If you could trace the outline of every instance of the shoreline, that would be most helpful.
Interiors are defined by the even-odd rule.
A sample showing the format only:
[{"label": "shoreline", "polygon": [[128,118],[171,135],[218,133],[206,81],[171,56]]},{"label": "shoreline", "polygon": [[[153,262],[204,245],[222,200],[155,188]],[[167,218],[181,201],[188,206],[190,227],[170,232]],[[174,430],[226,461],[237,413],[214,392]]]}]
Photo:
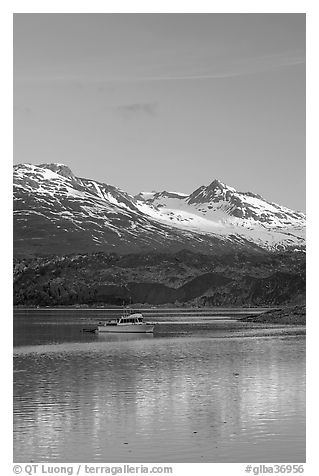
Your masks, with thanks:
[{"label": "shoreline", "polygon": [[[157,306],[145,305],[140,305],[125,306],[125,308],[133,311],[142,310],[140,311],[163,312],[167,311],[184,312],[211,312],[242,311],[246,313],[271,311],[281,309],[277,306],[219,306],[206,307],[178,306],[170,305],[169,307],[163,306]],[[111,310],[109,311],[123,310],[123,306],[111,306],[109,305],[104,307],[98,306],[93,307],[85,306],[27,306],[20,305],[12,307],[14,311],[20,310],[31,311],[52,311],[56,310],[58,311],[62,310],[69,311],[104,311]]]},{"label": "shoreline", "polygon": [[285,307],[278,309],[266,311],[261,313],[257,315],[251,315],[238,319],[239,321],[244,322],[259,323],[268,324],[291,325],[302,325],[306,326],[306,305],[299,305],[297,306]]},{"label": "shoreline", "polygon": [[[129,310],[143,312],[146,319],[153,319],[167,317],[180,317],[184,315],[186,319],[190,317],[198,318],[203,317],[207,318],[212,317],[223,317],[244,323],[288,325],[306,325],[306,305],[289,306],[281,307],[246,307],[242,306],[234,307],[181,307],[177,306],[173,307],[138,306],[129,308]],[[81,315],[85,311],[89,313],[94,312],[100,313],[104,312],[108,314],[104,317],[109,317],[111,313],[118,313],[123,311],[123,307],[119,306],[97,307],[54,306],[48,307],[14,306],[13,311],[19,315],[19,313],[44,313],[48,312],[52,313],[69,312],[73,313],[79,311]]]},{"label": "shoreline", "polygon": [[[204,308],[186,307],[132,307],[131,310],[144,312],[146,318],[154,318],[167,314],[184,315],[189,318],[192,314],[195,317],[209,317],[210,312],[214,316],[227,317],[243,323],[268,324],[289,325],[306,325],[306,305],[297,305],[299,306],[275,307],[268,308],[266,307],[218,307]],[[39,312],[73,312],[77,311],[98,312],[120,312],[124,309],[118,306],[116,307],[98,307],[94,308],[82,307],[19,307],[14,306],[12,311],[20,313]]]}]

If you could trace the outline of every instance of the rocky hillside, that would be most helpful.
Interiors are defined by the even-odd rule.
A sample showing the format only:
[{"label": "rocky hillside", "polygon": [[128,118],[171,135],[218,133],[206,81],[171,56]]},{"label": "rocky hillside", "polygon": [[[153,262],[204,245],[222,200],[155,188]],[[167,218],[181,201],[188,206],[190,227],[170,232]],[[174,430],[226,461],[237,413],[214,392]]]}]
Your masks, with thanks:
[{"label": "rocky hillside", "polygon": [[96,305],[101,304],[146,303],[155,305],[168,304],[183,304],[204,306],[233,305],[272,306],[303,303],[305,299],[305,256],[303,252],[285,253],[261,253],[257,254],[235,253],[209,256],[184,250],[176,253],[166,253],[130,254],[120,255],[101,252],[90,254],[74,254],[66,256],[55,256],[18,258],[14,259],[14,305],[66,305],[83,304]]},{"label": "rocky hillside", "polygon": [[243,322],[270,323],[273,324],[280,324],[287,325],[285,324],[300,325],[306,325],[306,305],[301,305],[297,306],[289,306],[279,309],[266,311],[261,314],[249,316],[239,319]]}]

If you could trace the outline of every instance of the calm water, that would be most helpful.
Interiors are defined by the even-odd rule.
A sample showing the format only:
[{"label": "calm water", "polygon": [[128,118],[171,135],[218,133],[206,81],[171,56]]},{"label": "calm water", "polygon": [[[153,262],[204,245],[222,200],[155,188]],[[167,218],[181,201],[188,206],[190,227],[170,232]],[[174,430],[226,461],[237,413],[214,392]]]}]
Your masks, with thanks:
[{"label": "calm water", "polygon": [[14,378],[14,462],[86,462],[305,462],[305,337],[302,328],[283,329],[275,326],[255,326],[223,320],[204,320],[202,324],[192,324],[159,324],[154,335],[135,336],[123,335],[102,336],[79,332],[84,325],[82,315],[61,311],[57,313],[19,313],[15,319]]}]

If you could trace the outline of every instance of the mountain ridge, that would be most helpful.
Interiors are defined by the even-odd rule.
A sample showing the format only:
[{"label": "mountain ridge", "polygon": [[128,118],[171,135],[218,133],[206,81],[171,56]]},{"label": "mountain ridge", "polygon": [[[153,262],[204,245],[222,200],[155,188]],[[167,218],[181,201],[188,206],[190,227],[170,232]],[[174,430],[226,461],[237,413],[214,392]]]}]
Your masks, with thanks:
[{"label": "mountain ridge", "polygon": [[206,253],[224,253],[230,250],[248,250],[253,253],[283,250],[305,250],[305,215],[265,200],[259,195],[249,192],[240,192],[216,179],[206,186],[201,186],[189,195],[179,192],[142,192],[134,196],[112,185],[85,178],[76,177],[67,165],[58,163],[36,165],[28,164],[14,165],[14,249],[17,254],[47,254],[51,252],[61,253],[96,251],[137,252],[190,249]]}]

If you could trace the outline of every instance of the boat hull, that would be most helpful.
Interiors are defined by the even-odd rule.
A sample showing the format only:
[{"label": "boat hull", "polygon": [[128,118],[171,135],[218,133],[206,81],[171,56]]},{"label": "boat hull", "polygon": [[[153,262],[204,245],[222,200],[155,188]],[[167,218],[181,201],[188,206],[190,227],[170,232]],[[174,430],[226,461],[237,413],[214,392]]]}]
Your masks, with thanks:
[{"label": "boat hull", "polygon": [[99,333],[152,333],[154,328],[154,325],[148,324],[128,325],[122,324],[124,325],[104,326],[98,326],[97,331]]}]

